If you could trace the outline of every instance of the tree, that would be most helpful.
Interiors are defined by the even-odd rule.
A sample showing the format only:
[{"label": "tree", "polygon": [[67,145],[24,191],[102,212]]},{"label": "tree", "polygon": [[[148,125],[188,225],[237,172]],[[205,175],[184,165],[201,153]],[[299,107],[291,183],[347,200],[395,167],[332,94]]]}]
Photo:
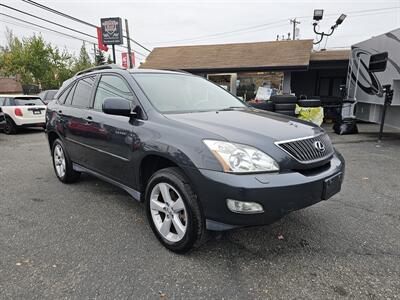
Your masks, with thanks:
[{"label": "tree", "polygon": [[96,66],[103,65],[107,64],[106,63],[106,61],[104,53],[100,50],[96,50],[95,63]]},{"label": "tree", "polygon": [[107,64],[113,64],[113,59],[112,61],[111,57],[109,53],[107,60]]},{"label": "tree", "polygon": [[85,69],[92,67],[92,63],[91,63],[89,55],[86,49],[86,46],[84,41],[83,44],[82,44],[78,58],[75,61],[74,68],[74,73],[78,72]]}]

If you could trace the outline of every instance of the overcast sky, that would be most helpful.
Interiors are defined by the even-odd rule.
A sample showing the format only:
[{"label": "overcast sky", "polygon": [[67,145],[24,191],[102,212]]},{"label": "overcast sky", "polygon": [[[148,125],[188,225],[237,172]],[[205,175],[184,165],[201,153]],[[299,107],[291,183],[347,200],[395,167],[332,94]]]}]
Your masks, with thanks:
[{"label": "overcast sky", "polygon": [[[349,15],[343,23],[327,41],[325,48],[346,47],[375,35],[381,34],[400,27],[400,0],[386,1],[258,1],[167,1],[99,1],[83,0],[77,1],[37,0],[35,1],[93,24],[99,24],[102,17],[119,17],[128,19],[131,37],[149,48],[161,46],[268,41],[275,40],[277,35],[286,35],[293,30],[289,19],[298,17],[301,39],[311,39],[315,37],[312,27],[312,11],[317,8],[324,9],[324,17],[320,24],[320,31],[327,31],[341,13]],[[10,27],[18,37],[28,36],[40,32],[46,40],[59,47],[76,53],[80,48],[82,41],[56,34],[0,15],[0,45],[5,45],[5,27]],[[2,3],[43,18],[61,23],[96,36],[95,29],[48,12],[19,0],[1,0]],[[0,6],[0,12],[67,33],[85,39],[96,42],[95,40]],[[134,44],[134,49],[144,54],[149,53]],[[87,45],[87,50],[93,52],[93,45]],[[120,60],[120,52],[117,52],[117,59]],[[325,39],[320,47],[325,47]]]}]

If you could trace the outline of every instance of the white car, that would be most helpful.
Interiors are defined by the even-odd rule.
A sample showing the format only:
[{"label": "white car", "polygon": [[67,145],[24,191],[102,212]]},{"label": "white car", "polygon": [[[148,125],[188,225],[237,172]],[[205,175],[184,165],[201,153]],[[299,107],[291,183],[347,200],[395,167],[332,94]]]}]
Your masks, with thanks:
[{"label": "white car", "polygon": [[0,95],[0,106],[5,115],[6,123],[4,130],[5,134],[13,134],[17,132],[18,128],[23,127],[45,127],[45,120],[46,106],[43,102],[38,96],[20,95]]}]

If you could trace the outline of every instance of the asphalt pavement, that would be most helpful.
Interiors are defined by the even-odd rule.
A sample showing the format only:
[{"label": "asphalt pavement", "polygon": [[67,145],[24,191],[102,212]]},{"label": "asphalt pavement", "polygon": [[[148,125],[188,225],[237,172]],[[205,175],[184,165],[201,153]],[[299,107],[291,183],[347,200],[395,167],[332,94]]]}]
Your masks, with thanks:
[{"label": "asphalt pavement", "polygon": [[10,137],[0,133],[0,299],[228,299],[400,299],[400,133],[388,134],[382,143],[377,143],[374,134],[358,135],[356,139],[333,137],[336,147],[344,155],[346,162],[345,182],[341,193],[328,200],[303,210],[292,213],[273,225],[235,230],[214,236],[207,244],[186,255],[178,255],[168,251],[159,244],[148,225],[142,205],[132,199],[123,191],[86,174],[78,183],[67,185],[60,183],[54,175],[48,145],[42,130],[28,130]]}]

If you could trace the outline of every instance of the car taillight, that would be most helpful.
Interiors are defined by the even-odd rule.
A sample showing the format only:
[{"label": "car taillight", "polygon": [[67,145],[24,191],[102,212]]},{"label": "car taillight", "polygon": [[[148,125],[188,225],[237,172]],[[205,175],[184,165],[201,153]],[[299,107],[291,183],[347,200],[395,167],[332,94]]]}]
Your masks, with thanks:
[{"label": "car taillight", "polygon": [[18,116],[22,117],[23,115],[23,114],[20,108],[15,108],[15,110],[14,111],[16,116]]}]

